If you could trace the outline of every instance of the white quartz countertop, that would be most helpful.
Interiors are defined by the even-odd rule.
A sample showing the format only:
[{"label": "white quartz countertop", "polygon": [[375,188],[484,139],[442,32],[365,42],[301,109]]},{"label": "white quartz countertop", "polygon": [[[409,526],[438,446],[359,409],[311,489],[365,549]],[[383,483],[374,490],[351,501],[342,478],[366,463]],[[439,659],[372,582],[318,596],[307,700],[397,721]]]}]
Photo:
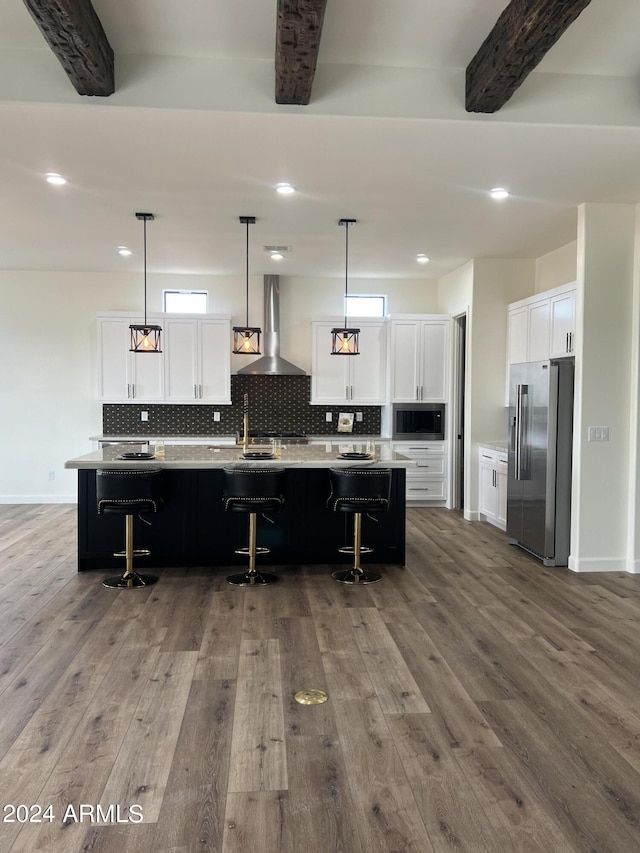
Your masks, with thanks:
[{"label": "white quartz countertop", "polygon": [[479,445],[481,447],[500,452],[507,452],[508,448],[508,441],[490,441],[488,442],[480,442]]},{"label": "white quartz countertop", "polygon": [[[114,445],[68,460],[64,468],[75,469],[122,468],[135,468],[212,469],[233,465],[244,466],[266,466],[324,468],[345,466],[380,465],[400,468],[417,466],[416,461],[392,450],[388,441],[374,442],[371,458],[365,459],[341,458],[340,453],[367,453],[367,441],[335,441],[330,436],[326,442],[303,445],[286,445],[283,441],[281,456],[268,459],[244,459],[241,446],[192,445],[166,444],[164,457],[153,457],[149,459],[124,459],[120,458],[127,448]],[[270,446],[250,445],[252,451],[272,451]]]}]

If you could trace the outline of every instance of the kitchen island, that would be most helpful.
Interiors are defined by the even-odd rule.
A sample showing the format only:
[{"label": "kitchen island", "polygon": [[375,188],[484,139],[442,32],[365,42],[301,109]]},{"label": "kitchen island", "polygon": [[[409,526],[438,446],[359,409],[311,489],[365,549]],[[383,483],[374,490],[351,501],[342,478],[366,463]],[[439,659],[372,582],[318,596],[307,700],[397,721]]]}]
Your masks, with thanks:
[{"label": "kitchen island", "polygon": [[405,565],[405,468],[415,465],[414,461],[392,451],[387,442],[376,444],[372,460],[341,459],[340,453],[364,450],[359,442],[332,440],[322,444],[283,446],[280,458],[247,460],[238,446],[166,445],[164,457],[134,460],[120,458],[132,447],[113,445],[67,461],[64,467],[78,470],[78,570],[122,568],[122,560],[112,556],[123,547],[123,517],[97,514],[95,472],[99,469],[163,468],[164,507],[160,514],[146,517],[150,525],[136,519],[135,548],[149,548],[151,556],[139,559],[139,568],[171,566],[244,566],[245,558],[234,554],[235,549],[246,545],[247,521],[241,514],[225,513],[222,500],[223,468],[228,466],[253,467],[281,467],[285,469],[285,506],[283,512],[273,516],[274,525],[259,519],[258,542],[272,551],[260,561],[263,565],[345,564],[350,560],[336,550],[350,541],[352,519],[347,513],[331,513],[326,507],[329,490],[329,467],[375,466],[392,468],[392,485],[389,511],[371,520],[364,517],[363,538],[375,551],[367,560],[371,563]]}]

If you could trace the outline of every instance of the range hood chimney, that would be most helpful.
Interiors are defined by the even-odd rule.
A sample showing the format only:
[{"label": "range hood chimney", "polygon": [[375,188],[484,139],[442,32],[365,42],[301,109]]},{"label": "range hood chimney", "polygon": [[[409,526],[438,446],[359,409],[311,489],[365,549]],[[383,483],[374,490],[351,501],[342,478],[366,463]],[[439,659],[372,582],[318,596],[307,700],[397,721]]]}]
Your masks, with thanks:
[{"label": "range hood chimney", "polygon": [[264,316],[263,347],[264,355],[236,372],[240,375],[306,375],[305,371],[280,356],[280,318],[279,314],[280,284],[278,275],[264,275]]}]

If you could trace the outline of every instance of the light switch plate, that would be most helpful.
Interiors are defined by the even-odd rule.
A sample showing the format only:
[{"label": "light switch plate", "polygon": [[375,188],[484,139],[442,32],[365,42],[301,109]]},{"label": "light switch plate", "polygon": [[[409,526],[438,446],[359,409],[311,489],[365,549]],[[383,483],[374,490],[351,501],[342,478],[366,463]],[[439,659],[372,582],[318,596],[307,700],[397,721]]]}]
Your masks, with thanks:
[{"label": "light switch plate", "polygon": [[141,411],[140,415],[141,419],[141,421],[145,422],[148,421],[148,411]]},{"label": "light switch plate", "polygon": [[214,422],[220,422],[220,412],[218,411],[214,411],[213,416]]},{"label": "light switch plate", "polygon": [[609,426],[588,426],[588,441],[609,441]]},{"label": "light switch plate", "polygon": [[363,413],[361,412],[355,412],[356,422],[362,422],[363,420]]},{"label": "light switch plate", "polygon": [[332,420],[332,412],[326,412],[325,415],[325,421],[327,422],[331,422]]}]

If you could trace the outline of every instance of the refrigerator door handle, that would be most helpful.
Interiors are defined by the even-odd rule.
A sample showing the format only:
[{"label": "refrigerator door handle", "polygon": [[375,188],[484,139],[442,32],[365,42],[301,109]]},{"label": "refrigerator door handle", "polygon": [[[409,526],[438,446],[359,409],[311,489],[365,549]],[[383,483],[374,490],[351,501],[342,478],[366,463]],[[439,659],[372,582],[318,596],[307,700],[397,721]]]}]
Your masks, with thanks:
[{"label": "refrigerator door handle", "polygon": [[526,420],[525,418],[526,406],[528,395],[528,385],[522,384],[517,384],[516,401],[515,432],[515,480],[521,480],[526,479],[526,473],[523,446],[525,439]]}]

